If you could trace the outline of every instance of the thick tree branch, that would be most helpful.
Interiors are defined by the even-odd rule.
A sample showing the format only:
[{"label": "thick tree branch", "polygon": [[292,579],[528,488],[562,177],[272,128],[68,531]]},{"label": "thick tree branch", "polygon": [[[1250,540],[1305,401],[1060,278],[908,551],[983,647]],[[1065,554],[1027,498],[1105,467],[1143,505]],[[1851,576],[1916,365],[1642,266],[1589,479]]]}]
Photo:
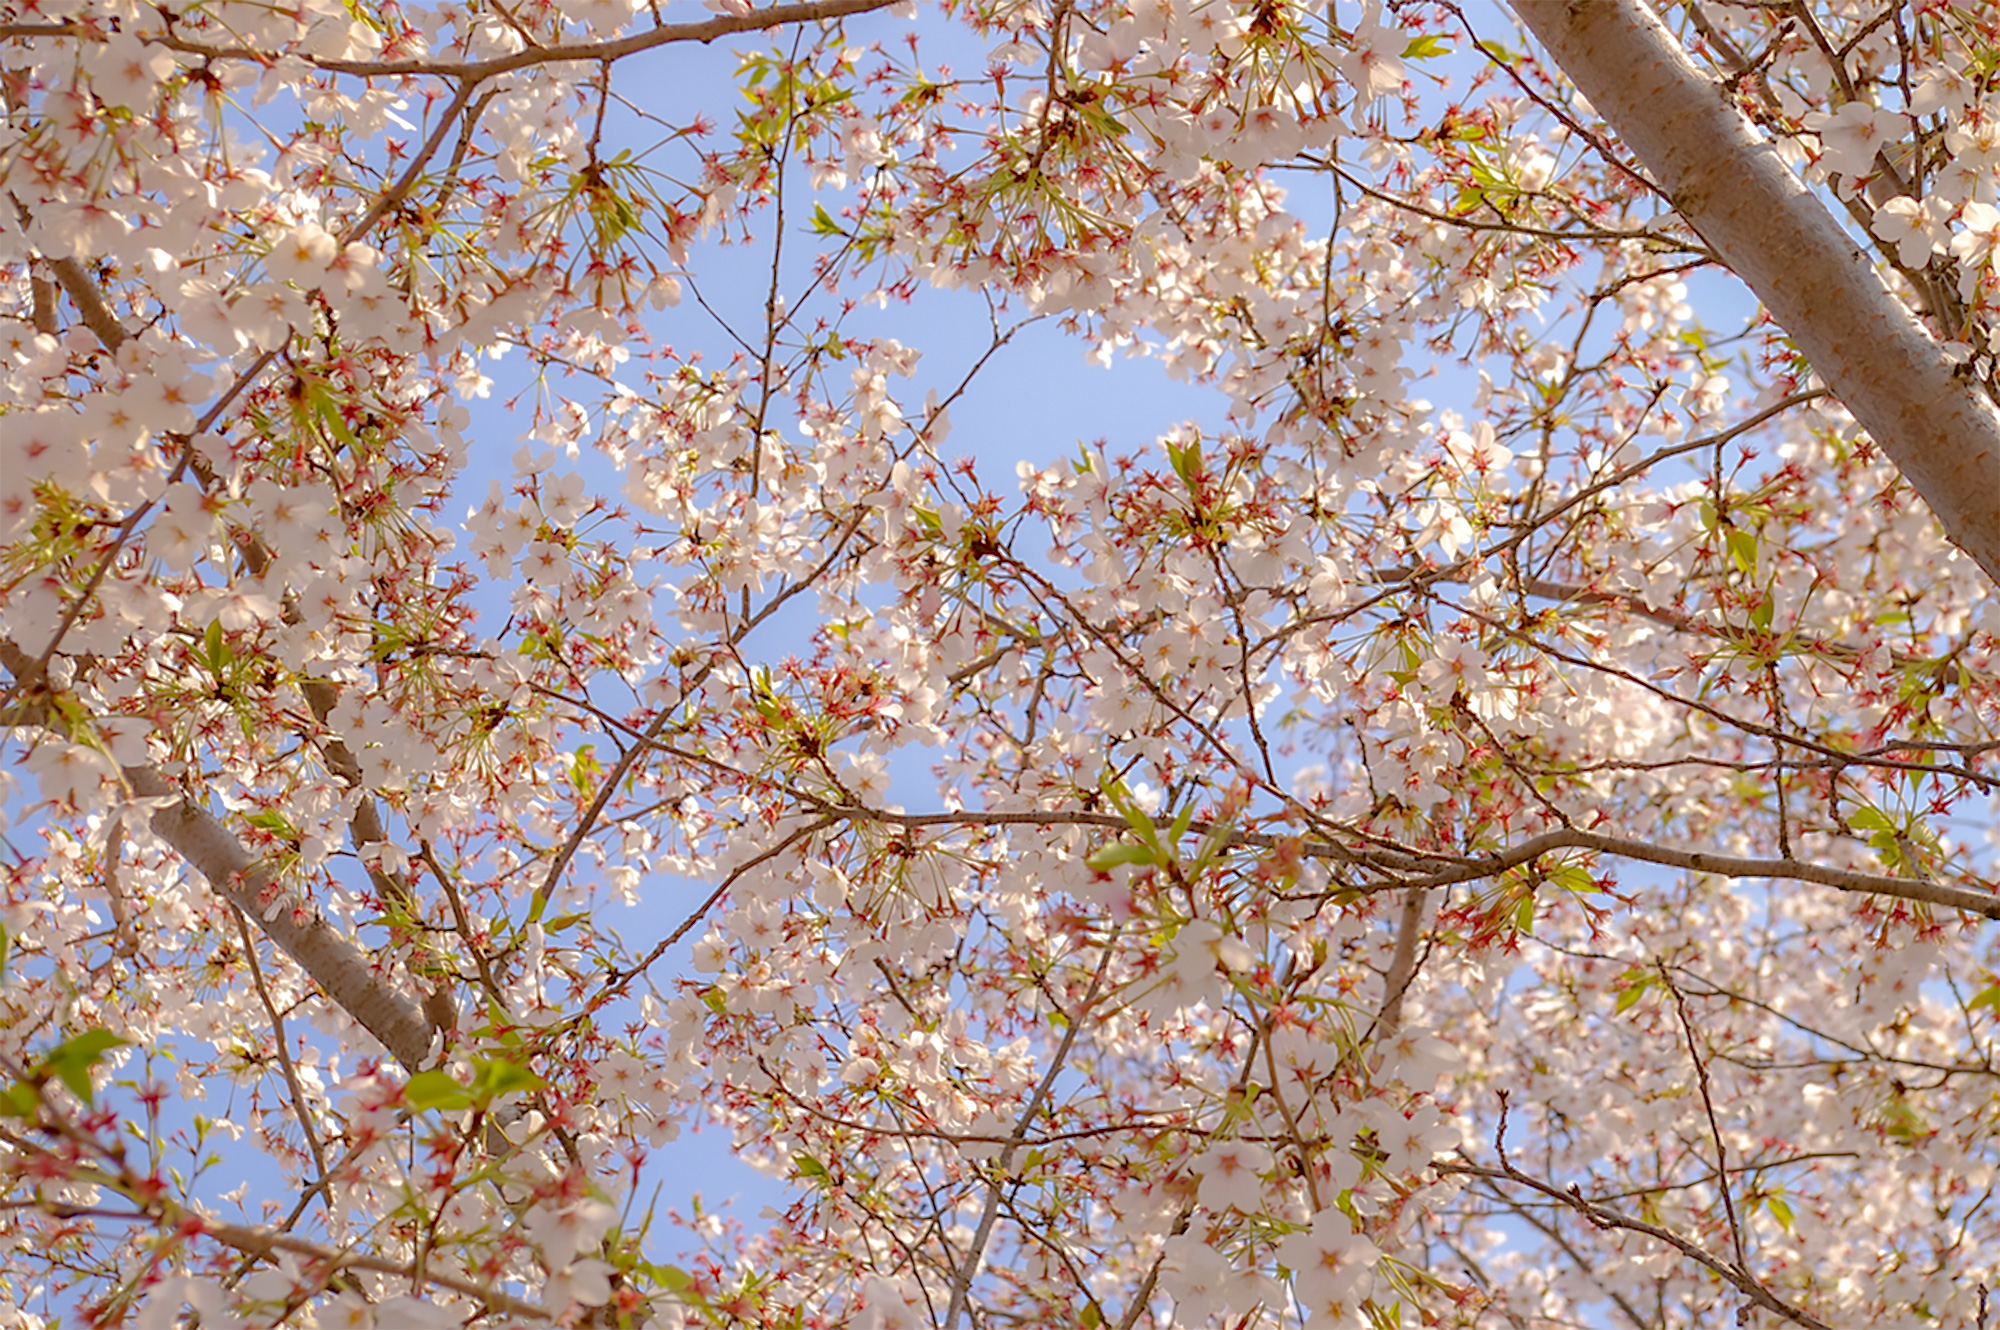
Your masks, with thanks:
[{"label": "thick tree branch", "polygon": [[[807,0],[803,3],[780,4],[691,23],[664,24],[620,39],[529,47],[508,55],[477,61],[416,59],[369,61],[307,57],[306,64],[313,69],[362,77],[435,76],[475,82],[525,68],[554,63],[604,63],[674,43],[708,43],[728,35],[840,18],[890,8],[906,0]],[[145,40],[167,49],[213,61],[236,60],[269,63],[270,51],[246,47],[219,46],[151,32]],[[0,37],[74,38],[87,41],[104,41],[100,34],[80,23],[0,24]]]},{"label": "thick tree branch", "polygon": [[106,348],[115,353],[131,336],[118,319],[94,280],[78,261],[72,258],[51,258],[47,262],[64,291],[71,299],[84,323]]},{"label": "thick tree branch", "polygon": [[174,801],[152,813],[148,826],[202,874],[221,896],[256,919],[264,932],[306,970],[334,1002],[386,1047],[408,1070],[425,1066],[432,1040],[432,1025],[416,1002],[385,979],[366,953],[314,911],[302,918],[288,903],[272,908],[263,898],[274,876],[217,818],[188,800],[152,767],[125,767],[124,776],[138,797]]},{"label": "thick tree branch", "polygon": [[1672,848],[1647,842],[1567,828],[1540,835],[1457,868],[1431,875],[1420,882],[1426,886],[1446,885],[1489,876],[1531,861],[1554,850],[1572,848],[1732,879],[1791,880],[1809,882],[1846,891],[1962,910],[2000,921],[2000,897],[1989,891],[1952,887],[1927,879],[1901,878],[1789,859],[1757,859]]},{"label": "thick tree branch", "polygon": [[[1688,850],[1570,828],[1557,829],[1481,856],[1421,855],[1369,846],[1350,847],[1312,839],[1236,830],[1221,828],[1223,844],[1271,849],[1290,848],[1305,856],[1405,875],[1362,886],[1344,885],[1338,891],[1362,893],[1443,886],[1494,876],[1560,849],[1579,849],[1734,879],[1792,880],[1955,909],[2000,921],[2000,896],[1988,891],[1949,886],[1929,879],[1902,878],[1790,859],[1758,859]],[[848,818],[909,828],[953,826],[1091,826],[1123,831],[1128,825],[1123,816],[1070,810],[980,812],[975,810],[913,814],[846,805],[824,805],[822,811]],[[1192,834],[1207,835],[1218,825],[1198,818],[1187,827]]]},{"label": "thick tree branch", "polygon": [[2000,583],[2000,413],[1977,384],[1957,377],[1940,347],[1815,194],[1796,176],[1719,87],[1689,59],[1669,30],[1638,0],[1513,0],[1513,10],[1653,176],[1679,212],[1765,305],[1815,370],[1925,500],[1949,539]]},{"label": "thick tree branch", "polygon": [[[46,266],[76,307],[84,323],[107,350],[115,354],[131,336],[116,316],[98,283],[84,266],[74,258],[42,256],[36,260],[36,267]],[[38,331],[52,335],[58,332],[50,284],[37,273],[33,278],[33,322]],[[10,191],[8,197],[22,226],[27,227],[33,220],[32,210]]]},{"label": "thick tree branch", "polygon": [[1394,1036],[1401,1026],[1404,999],[1416,972],[1418,936],[1422,929],[1428,892],[1421,888],[1405,892],[1399,920],[1391,966],[1385,978],[1385,1000],[1377,1021],[1378,1036],[1385,1040]]},{"label": "thick tree branch", "polygon": [[30,322],[39,334],[55,336],[60,330],[56,315],[55,283],[49,280],[43,271],[46,265],[44,261],[35,259],[30,266],[31,311]]},{"label": "thick tree branch", "polygon": [[[274,907],[264,894],[274,881],[272,872],[215,817],[194,803],[152,766],[127,766],[121,772],[133,796],[154,804],[147,826],[201,874],[226,901],[258,921],[259,927],[318,983],[327,995],[411,1071],[426,1065],[433,1029],[416,1001],[386,980],[366,953],[316,912],[296,911],[288,903]],[[40,666],[12,643],[0,640],[0,660],[14,675],[13,683],[26,695],[0,722],[13,727],[47,724],[48,708],[33,701],[42,682]]]}]

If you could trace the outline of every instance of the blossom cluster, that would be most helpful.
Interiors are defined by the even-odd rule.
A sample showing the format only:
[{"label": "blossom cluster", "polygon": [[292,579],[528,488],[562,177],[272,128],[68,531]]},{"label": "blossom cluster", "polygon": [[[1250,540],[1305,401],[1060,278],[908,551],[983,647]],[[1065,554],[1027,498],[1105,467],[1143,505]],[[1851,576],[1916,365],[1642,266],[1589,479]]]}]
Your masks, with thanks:
[{"label": "blossom cluster", "polygon": [[[2000,626],[1989,587],[1770,321],[1728,295],[1714,254],[1497,6],[1334,0],[979,0],[909,12],[890,0],[748,3],[7,0],[0,4],[0,777],[0,1322],[141,1326],[1188,1327],[1715,1323],[1754,1306],[1803,1324],[1972,1325],[1994,1278],[1995,879]],[[1974,381],[2000,350],[2000,18],[1970,3],[1699,3],[1666,18]],[[1144,437],[1015,439],[1016,343],[1054,329],[1096,363],[1132,355],[1216,394],[1217,418]],[[672,1192],[671,1154],[697,1125],[786,1186],[786,1202],[744,1226]],[[918,315],[933,290],[985,299],[991,336],[964,365]],[[732,44],[733,124],[667,87],[711,62]]]}]

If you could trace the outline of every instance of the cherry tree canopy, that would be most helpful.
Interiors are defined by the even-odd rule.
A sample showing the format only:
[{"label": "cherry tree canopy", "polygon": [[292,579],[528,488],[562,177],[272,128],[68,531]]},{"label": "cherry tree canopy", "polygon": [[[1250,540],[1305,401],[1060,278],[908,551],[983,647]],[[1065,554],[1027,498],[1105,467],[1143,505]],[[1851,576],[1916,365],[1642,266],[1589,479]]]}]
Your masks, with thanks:
[{"label": "cherry tree canopy", "polygon": [[[895,1327],[1983,1325],[2000,1255],[2000,958],[1995,958],[2000,536],[2000,12],[1987,0],[1438,0],[804,0],[285,0],[0,0],[0,679],[7,851],[0,865],[0,1320],[9,1325]],[[950,413],[1034,394],[1008,344],[1035,322],[1100,360],[1135,354],[1219,395],[1228,428],[1017,439],[1005,460],[953,445]],[[654,1190],[663,1146],[701,1122],[787,1186],[787,1205],[738,1228]],[[983,350],[940,364],[933,287],[991,314]]]}]

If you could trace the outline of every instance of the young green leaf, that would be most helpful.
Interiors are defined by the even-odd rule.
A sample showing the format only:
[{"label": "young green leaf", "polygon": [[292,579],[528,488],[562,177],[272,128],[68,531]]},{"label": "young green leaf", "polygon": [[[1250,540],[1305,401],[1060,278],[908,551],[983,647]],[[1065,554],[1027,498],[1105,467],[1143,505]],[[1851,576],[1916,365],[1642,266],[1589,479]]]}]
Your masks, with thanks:
[{"label": "young green leaf", "polygon": [[1094,872],[1107,873],[1113,868],[1123,865],[1153,866],[1159,864],[1159,856],[1154,849],[1121,840],[1101,848],[1089,856],[1085,862]]},{"label": "young green leaf", "polygon": [[404,1103],[418,1111],[437,1109],[456,1111],[473,1106],[473,1099],[466,1089],[444,1071],[435,1069],[420,1072],[412,1076],[404,1088]]},{"label": "young green leaf", "polygon": [[91,1071],[107,1052],[129,1042],[102,1029],[90,1029],[70,1038],[43,1056],[39,1064],[45,1073],[59,1079],[74,1093],[88,1104],[95,1102]]}]

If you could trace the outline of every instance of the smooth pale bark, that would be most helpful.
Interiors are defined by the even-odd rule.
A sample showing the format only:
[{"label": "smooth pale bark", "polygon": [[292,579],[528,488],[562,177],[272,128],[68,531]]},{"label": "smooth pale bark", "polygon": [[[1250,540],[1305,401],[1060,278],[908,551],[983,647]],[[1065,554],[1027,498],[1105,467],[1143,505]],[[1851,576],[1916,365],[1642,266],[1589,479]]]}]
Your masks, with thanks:
[{"label": "smooth pale bark", "polygon": [[172,796],[174,802],[152,813],[149,828],[197,869],[218,893],[238,907],[317,982],[329,998],[385,1046],[405,1068],[414,1071],[426,1065],[434,1031],[420,1006],[375,968],[367,953],[309,908],[305,919],[296,919],[289,901],[272,912],[258,902],[272,875],[216,817],[187,801],[153,768],[126,767],[123,775],[139,797]]},{"label": "smooth pale bark", "polygon": [[1862,250],[1650,10],[1637,0],[1513,0],[1512,9],[1654,178],[1678,211],[1758,297],[1818,374],[1927,503],[1949,539],[2000,584],[2000,412],[1977,383],[1955,377],[1940,345],[1890,288]]},{"label": "smooth pale bark", "polygon": [[[318,982],[325,993],[414,1072],[426,1063],[434,1029],[451,1023],[453,998],[446,987],[428,995],[421,1010],[388,976],[377,972],[365,953],[315,915],[302,924],[293,920],[288,906],[268,919],[255,902],[270,878],[227,828],[204,810],[187,804],[155,812],[149,825]],[[117,353],[131,335],[116,318],[101,288],[83,266],[70,258],[48,261],[85,323],[109,352]],[[369,878],[384,900],[411,907],[415,898],[405,877],[379,869],[366,851],[386,837],[373,796],[364,790],[348,829]],[[334,772],[350,787],[363,789],[361,769],[342,739],[329,737],[322,748]],[[11,642],[0,638],[0,660],[19,681],[42,678],[42,666]],[[301,684],[316,718],[324,725],[337,702],[337,691],[326,683],[307,680]],[[153,768],[124,768],[127,783],[144,798],[174,792]],[[241,550],[259,576],[271,557],[258,540],[244,539]],[[298,622],[296,608],[286,605],[286,622]],[[15,202],[25,225],[29,213]]]},{"label": "smooth pale bark", "polygon": [[[184,797],[181,791],[152,766],[127,766],[122,774],[134,795],[162,803],[149,816],[148,827],[200,873],[222,897],[240,909],[317,982],[327,996],[373,1036],[410,1071],[427,1064],[434,1029],[419,1004],[376,968],[368,953],[313,911],[297,919],[289,902],[269,913],[259,898],[272,881],[271,873],[218,818]],[[0,638],[0,661],[24,687],[19,702],[0,718],[0,727],[45,726],[48,719],[47,707],[33,695],[43,676],[34,658],[9,641]]]}]

